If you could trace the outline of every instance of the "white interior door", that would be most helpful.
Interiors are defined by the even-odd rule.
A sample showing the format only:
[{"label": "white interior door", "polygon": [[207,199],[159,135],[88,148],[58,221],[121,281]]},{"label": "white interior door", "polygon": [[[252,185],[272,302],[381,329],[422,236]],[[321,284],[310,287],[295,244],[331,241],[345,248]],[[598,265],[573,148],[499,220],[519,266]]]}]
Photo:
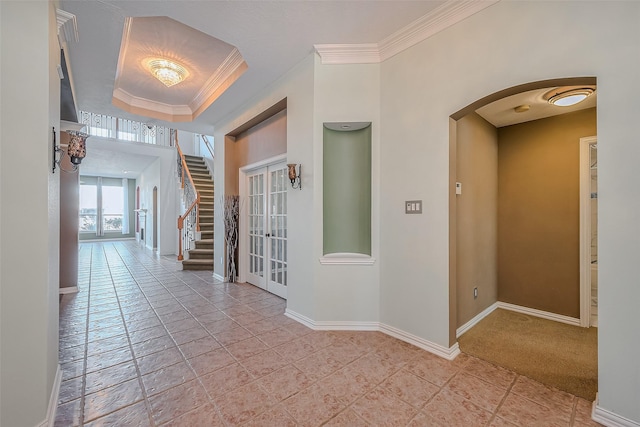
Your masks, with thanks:
[{"label": "white interior door", "polygon": [[247,239],[248,257],[247,281],[281,297],[286,299],[287,295],[287,171],[285,162],[248,172],[246,177],[248,207],[246,220],[248,225]]},{"label": "white interior door", "polygon": [[264,270],[265,266],[265,190],[266,168],[262,168],[247,175],[247,199],[248,203],[247,216],[248,231],[247,235],[248,245],[248,272],[247,281],[266,290],[265,274]]}]

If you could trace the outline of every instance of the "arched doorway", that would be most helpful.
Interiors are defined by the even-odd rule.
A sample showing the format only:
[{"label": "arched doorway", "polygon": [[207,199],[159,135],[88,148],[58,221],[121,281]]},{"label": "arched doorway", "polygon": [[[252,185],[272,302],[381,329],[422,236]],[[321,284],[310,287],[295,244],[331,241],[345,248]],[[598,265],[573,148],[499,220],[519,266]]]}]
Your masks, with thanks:
[{"label": "arched doorway", "polygon": [[[511,329],[518,322],[538,322],[540,318],[570,325],[579,335],[590,331],[575,326],[589,326],[590,285],[584,281],[584,271],[589,272],[590,256],[582,257],[580,196],[580,140],[597,135],[596,99],[594,94],[582,104],[567,108],[550,105],[548,97],[569,87],[596,87],[596,79],[592,77],[548,80],[521,85],[498,92],[473,103],[451,116],[450,151],[450,264],[450,307],[452,312],[450,332],[457,338],[474,328],[474,333],[467,334],[459,340],[461,350],[482,358],[482,352],[470,347],[471,336],[488,348],[489,338]],[[515,344],[495,345],[492,350],[496,357],[487,356],[489,361],[528,376],[532,366],[518,369],[515,361],[504,364],[506,349],[518,348],[518,342],[539,348],[543,346],[534,342],[536,329],[529,329]],[[585,367],[584,383],[597,384],[597,351],[594,332],[588,338],[592,346],[578,353],[594,355]],[[501,322],[507,327],[476,339],[480,327],[487,322],[494,326]],[[533,366],[543,359],[527,354]],[[512,315],[500,314],[505,312],[518,314],[516,323]],[[541,362],[536,368],[554,363]],[[551,342],[552,336],[546,335],[545,342]],[[572,345],[568,342],[557,348]]]},{"label": "arched doorway", "polygon": [[[525,94],[548,90],[554,88],[570,86],[596,86],[596,77],[580,77],[578,78],[565,78],[539,81],[511,87],[487,96],[473,103],[451,115],[450,153],[450,243],[452,250],[450,257],[450,266],[451,270],[450,281],[450,308],[454,314],[450,328],[450,333],[454,336],[473,317],[480,314],[486,307],[481,308],[477,305],[470,309],[469,313],[461,315],[459,311],[461,299],[470,298],[482,300],[483,294],[482,285],[477,291],[473,290],[477,285],[463,290],[458,287],[460,264],[459,255],[460,249],[458,244],[461,236],[459,228],[460,220],[457,205],[463,197],[470,194],[471,186],[457,180],[456,178],[460,168],[457,153],[457,125],[462,119],[480,111],[487,106],[494,105],[509,99],[513,99],[520,94]],[[499,109],[504,110],[513,110],[516,105],[506,107],[507,103],[503,103]],[[535,112],[535,105],[533,105],[530,112]],[[554,114],[562,114],[568,111],[565,110]],[[576,156],[578,155],[578,145],[576,145]],[[500,127],[490,123],[486,123],[491,126]],[[487,120],[478,116],[480,120]],[[520,119],[521,123],[527,121]],[[578,174],[574,179],[578,180]],[[467,184],[471,183],[468,179]]]}]

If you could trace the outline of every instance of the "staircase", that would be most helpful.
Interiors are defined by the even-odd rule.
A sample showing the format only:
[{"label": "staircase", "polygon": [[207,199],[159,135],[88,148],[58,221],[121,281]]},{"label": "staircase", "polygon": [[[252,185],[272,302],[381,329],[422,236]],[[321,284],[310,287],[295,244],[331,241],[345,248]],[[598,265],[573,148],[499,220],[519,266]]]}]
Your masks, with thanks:
[{"label": "staircase", "polygon": [[199,222],[200,226],[200,240],[195,240],[195,248],[188,251],[188,259],[182,260],[183,270],[213,270],[213,229],[214,221],[213,217],[214,197],[214,187],[213,180],[203,158],[189,155],[185,155],[185,160],[200,198]]}]

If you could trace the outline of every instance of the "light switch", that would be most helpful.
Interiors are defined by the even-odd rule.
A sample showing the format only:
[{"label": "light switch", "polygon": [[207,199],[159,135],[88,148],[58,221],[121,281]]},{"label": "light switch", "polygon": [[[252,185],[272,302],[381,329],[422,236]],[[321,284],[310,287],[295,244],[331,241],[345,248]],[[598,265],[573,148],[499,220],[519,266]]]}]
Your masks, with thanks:
[{"label": "light switch", "polygon": [[405,204],[405,213],[408,214],[422,214],[422,200],[413,200],[411,201],[406,201]]},{"label": "light switch", "polygon": [[462,183],[458,182],[456,182],[456,195],[461,195],[462,193]]}]

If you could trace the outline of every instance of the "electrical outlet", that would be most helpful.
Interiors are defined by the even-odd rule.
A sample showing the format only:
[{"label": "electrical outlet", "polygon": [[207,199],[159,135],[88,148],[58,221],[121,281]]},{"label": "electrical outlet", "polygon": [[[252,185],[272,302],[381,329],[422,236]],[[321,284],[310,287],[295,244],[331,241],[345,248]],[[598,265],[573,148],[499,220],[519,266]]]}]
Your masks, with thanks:
[{"label": "electrical outlet", "polygon": [[474,298],[475,300],[478,296],[478,288],[476,287],[474,287],[473,292]]}]

